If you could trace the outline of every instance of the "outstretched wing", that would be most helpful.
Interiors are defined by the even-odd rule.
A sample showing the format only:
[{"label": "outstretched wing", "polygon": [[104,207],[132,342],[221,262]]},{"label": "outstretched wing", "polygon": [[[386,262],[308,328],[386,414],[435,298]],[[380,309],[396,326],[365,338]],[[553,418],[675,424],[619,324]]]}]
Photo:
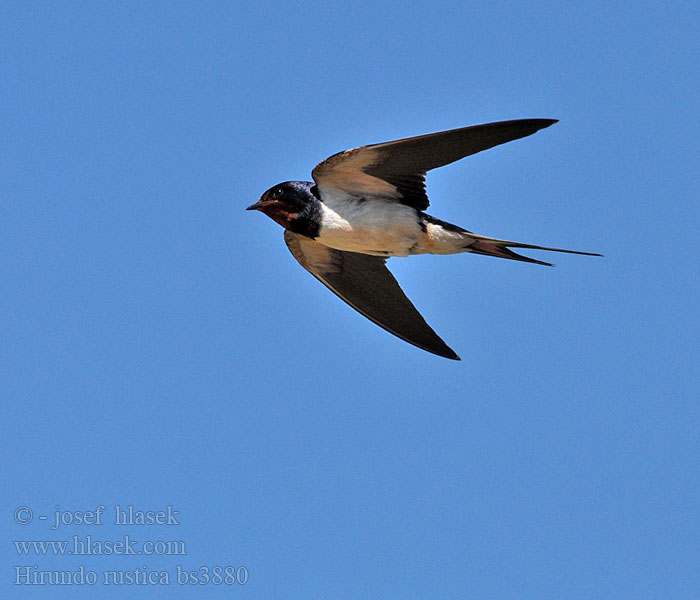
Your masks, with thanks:
[{"label": "outstretched wing", "polygon": [[440,167],[481,151],[534,133],[558,121],[550,119],[523,119],[478,125],[360,147],[335,154],[318,164],[311,173],[322,194],[336,195],[340,192],[356,196],[379,195],[392,199],[423,211],[430,205],[425,188],[425,175],[429,170]]},{"label": "outstretched wing", "polygon": [[460,359],[430,327],[404,293],[387,267],[385,258],[333,249],[311,239],[285,230],[284,237],[288,248],[301,265],[333,292],[357,311],[384,329],[404,340],[424,350],[451,359]]}]

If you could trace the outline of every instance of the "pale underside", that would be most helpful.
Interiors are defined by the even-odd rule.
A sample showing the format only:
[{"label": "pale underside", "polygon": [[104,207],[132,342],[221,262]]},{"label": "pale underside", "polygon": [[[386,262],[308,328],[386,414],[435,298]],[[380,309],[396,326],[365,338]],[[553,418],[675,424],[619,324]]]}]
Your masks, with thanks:
[{"label": "pale underside", "polygon": [[321,208],[321,229],[317,241],[331,248],[381,256],[405,256],[424,253],[449,254],[464,252],[473,239],[466,233],[445,229],[439,225],[430,223],[421,226],[421,216],[414,208],[381,197],[355,198],[349,195],[336,192],[333,196],[327,193]]}]

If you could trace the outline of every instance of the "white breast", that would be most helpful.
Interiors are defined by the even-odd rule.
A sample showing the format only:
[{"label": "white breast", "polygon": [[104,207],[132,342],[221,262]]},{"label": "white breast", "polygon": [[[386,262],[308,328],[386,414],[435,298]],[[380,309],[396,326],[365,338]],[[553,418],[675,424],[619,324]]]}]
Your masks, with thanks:
[{"label": "white breast", "polygon": [[416,210],[400,203],[377,198],[355,199],[349,196],[325,198],[321,205],[321,227],[317,241],[335,249],[387,256],[407,256],[416,245],[423,234],[418,222]]}]

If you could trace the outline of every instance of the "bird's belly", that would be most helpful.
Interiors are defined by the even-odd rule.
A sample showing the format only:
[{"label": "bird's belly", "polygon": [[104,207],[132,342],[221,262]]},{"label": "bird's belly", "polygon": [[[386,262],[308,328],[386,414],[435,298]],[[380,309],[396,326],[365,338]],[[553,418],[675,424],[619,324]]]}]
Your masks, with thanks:
[{"label": "bird's belly", "polygon": [[315,240],[325,245],[340,250],[383,256],[405,256],[415,253],[422,232],[414,210],[400,205],[387,207],[385,203],[373,203],[367,202],[363,205],[346,207],[341,211],[324,207],[319,235]]},{"label": "bird's belly", "polygon": [[389,229],[353,227],[348,229],[330,229],[322,230],[316,241],[333,248],[340,250],[385,256],[406,256],[412,253],[411,250],[416,247],[417,240],[415,236],[408,232],[398,231],[394,228]]}]

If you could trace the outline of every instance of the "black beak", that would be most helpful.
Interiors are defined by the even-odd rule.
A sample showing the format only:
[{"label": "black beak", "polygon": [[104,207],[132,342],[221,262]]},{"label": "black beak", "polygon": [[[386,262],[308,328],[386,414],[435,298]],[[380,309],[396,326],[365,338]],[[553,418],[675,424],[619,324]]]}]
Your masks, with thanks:
[{"label": "black beak", "polygon": [[263,203],[259,201],[247,207],[245,210],[259,210],[263,207]]}]

